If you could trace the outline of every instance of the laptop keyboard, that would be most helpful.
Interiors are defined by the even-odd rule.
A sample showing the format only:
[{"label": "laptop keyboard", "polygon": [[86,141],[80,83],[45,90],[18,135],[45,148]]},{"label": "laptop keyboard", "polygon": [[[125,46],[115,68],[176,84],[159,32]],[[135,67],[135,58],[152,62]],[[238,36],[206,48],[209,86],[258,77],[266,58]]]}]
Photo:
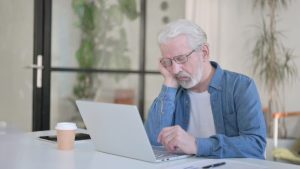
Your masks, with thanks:
[{"label": "laptop keyboard", "polygon": [[154,152],[156,159],[163,159],[167,158],[176,157],[180,155],[183,155],[181,154],[177,154],[171,153],[165,150],[164,147],[160,146],[152,146],[152,148]]}]

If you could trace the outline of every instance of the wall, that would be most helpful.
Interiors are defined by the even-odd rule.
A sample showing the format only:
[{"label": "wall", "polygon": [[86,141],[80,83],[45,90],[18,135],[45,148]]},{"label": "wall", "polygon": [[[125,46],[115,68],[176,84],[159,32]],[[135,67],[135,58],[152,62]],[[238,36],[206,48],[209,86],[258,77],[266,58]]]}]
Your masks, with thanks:
[{"label": "wall", "polygon": [[1,95],[0,100],[0,121],[5,121],[8,123],[8,127],[11,127],[27,131],[31,131],[32,105],[32,70],[28,69],[25,69],[25,66],[32,64],[33,52],[33,0],[0,0],[0,19],[1,23],[0,30],[0,69],[1,67],[0,76],[1,81],[0,90]]}]

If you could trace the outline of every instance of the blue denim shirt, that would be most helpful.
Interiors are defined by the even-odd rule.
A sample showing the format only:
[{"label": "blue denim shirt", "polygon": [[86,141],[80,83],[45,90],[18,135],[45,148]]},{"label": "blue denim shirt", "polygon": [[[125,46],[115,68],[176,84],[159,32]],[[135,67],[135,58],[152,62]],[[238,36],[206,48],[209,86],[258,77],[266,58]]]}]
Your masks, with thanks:
[{"label": "blue denim shirt", "polygon": [[[266,144],[266,128],[265,121],[263,116],[261,104],[258,92],[254,81],[247,76],[221,69],[221,67],[215,62],[211,62],[211,65],[215,68],[215,72],[209,85],[208,91],[210,95],[211,106],[216,130],[216,134],[208,138],[196,138],[197,150],[197,156],[203,156],[215,158],[248,157],[264,159],[264,155]],[[151,106],[145,126],[151,144],[156,145],[161,145],[157,142],[157,138],[161,130],[166,127],[176,125],[180,125],[186,132],[188,127],[190,114],[190,99],[186,89],[180,87],[178,88],[172,88],[163,85],[160,93]]]}]

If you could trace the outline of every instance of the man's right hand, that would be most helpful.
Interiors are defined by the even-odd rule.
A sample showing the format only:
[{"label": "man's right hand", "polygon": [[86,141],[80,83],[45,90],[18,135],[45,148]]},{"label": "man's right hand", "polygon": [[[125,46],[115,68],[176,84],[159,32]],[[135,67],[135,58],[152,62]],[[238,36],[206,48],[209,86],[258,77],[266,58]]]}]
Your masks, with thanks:
[{"label": "man's right hand", "polygon": [[160,62],[159,64],[159,69],[161,74],[163,75],[164,79],[164,85],[167,85],[165,86],[170,87],[177,88],[179,85],[177,81],[174,76],[175,75],[172,75]]}]

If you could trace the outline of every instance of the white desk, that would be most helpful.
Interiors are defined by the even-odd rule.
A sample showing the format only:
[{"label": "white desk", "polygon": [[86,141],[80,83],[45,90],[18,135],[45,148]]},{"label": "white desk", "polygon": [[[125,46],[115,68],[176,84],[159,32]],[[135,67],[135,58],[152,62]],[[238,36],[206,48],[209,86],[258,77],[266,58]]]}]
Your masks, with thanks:
[{"label": "white desk", "polygon": [[[56,149],[56,144],[49,142],[40,140],[36,137],[40,135],[50,135],[56,133],[53,131],[42,132],[35,132],[22,134],[0,135],[0,169],[76,169],[95,169],[116,169],[120,168],[129,169],[161,169],[198,161],[203,159],[194,157],[186,159],[172,161],[159,163],[151,163],[127,158],[103,153],[95,151],[93,144],[89,140],[81,141],[77,141],[75,144],[75,149],[71,151],[61,151]],[[251,164],[255,164],[264,168],[281,169],[293,169],[300,168],[300,166],[281,163],[254,159],[223,159],[225,160],[229,160]],[[215,168],[220,169],[229,168],[228,164],[223,166]],[[215,161],[221,161],[220,160],[213,160]],[[255,169],[259,169],[256,166]]]}]

